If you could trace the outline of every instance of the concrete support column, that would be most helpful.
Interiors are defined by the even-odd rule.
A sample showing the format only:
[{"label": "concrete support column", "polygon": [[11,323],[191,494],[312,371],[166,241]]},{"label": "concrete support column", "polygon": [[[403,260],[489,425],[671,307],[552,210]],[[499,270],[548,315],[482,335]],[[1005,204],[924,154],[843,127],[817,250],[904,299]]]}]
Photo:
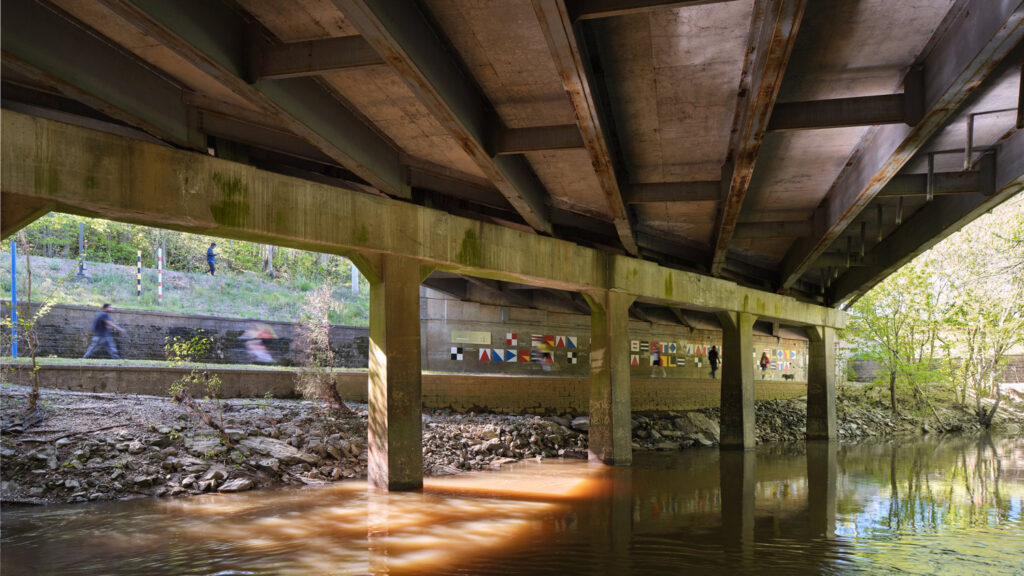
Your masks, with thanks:
[{"label": "concrete support column", "polygon": [[721,448],[753,449],[756,444],[754,398],[754,363],[752,358],[753,344],[752,327],[757,317],[752,314],[740,312],[723,312],[718,314],[723,330],[722,373],[720,408]]},{"label": "concrete support column", "polygon": [[401,256],[383,255],[357,261],[370,283],[370,321],[369,380],[368,481],[378,488],[391,491],[421,489],[423,484],[421,415],[422,403],[421,374],[421,340],[419,287],[426,274],[418,261]]},{"label": "concrete support column", "polygon": [[611,465],[630,465],[632,460],[628,310],[635,296],[611,291],[603,290],[584,293],[591,309],[591,361],[589,455],[591,461],[598,461]]},{"label": "concrete support column", "polygon": [[807,438],[812,439],[837,440],[836,392],[835,385],[835,330],[829,327],[811,326],[806,329],[810,340],[809,345],[807,415]]},{"label": "concrete support column", "polygon": [[745,563],[752,555],[754,547],[755,527],[756,475],[757,466],[755,450],[748,451],[720,451],[719,457],[722,528],[722,539],[727,548],[740,551]]}]

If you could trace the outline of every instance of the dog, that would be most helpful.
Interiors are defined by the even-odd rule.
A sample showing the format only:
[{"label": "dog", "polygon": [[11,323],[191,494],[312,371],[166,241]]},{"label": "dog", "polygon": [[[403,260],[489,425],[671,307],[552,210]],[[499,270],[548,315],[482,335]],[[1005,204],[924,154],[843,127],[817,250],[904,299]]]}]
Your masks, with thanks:
[{"label": "dog", "polygon": [[783,374],[783,376],[782,376],[784,380],[793,380],[795,379],[795,375],[793,374]]}]

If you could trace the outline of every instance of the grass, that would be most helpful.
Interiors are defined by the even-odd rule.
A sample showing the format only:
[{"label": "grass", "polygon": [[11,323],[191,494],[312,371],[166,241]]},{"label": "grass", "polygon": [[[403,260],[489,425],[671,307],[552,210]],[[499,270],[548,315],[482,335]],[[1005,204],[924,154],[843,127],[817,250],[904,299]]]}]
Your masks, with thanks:
[{"label": "grass", "polygon": [[[56,303],[98,307],[108,301],[116,308],[167,311],[176,313],[274,321],[294,322],[299,319],[306,293],[318,286],[315,281],[304,278],[283,278],[271,279],[256,273],[221,270],[215,278],[205,274],[164,271],[163,279],[164,291],[162,303],[157,301],[157,272],[151,269],[143,269],[143,294],[136,296],[136,267],[102,263],[87,263],[88,281],[75,280],[76,260],[32,256],[33,302],[41,302],[60,284]],[[359,326],[368,326],[368,290],[354,295],[347,289],[335,290],[337,309],[331,312],[331,323]],[[10,252],[0,252],[0,293],[9,298],[11,288],[10,269]],[[25,285],[25,257],[19,257],[19,302],[28,296]]]}]

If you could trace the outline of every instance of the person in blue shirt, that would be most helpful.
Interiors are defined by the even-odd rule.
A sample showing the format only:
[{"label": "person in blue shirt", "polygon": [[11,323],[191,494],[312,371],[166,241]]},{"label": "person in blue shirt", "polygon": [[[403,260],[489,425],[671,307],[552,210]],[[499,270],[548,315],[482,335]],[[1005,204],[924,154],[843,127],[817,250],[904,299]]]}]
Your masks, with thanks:
[{"label": "person in blue shirt", "polygon": [[120,359],[113,337],[110,332],[111,328],[123,334],[124,330],[112,322],[110,315],[110,303],[104,303],[101,310],[94,318],[92,324],[92,328],[94,335],[88,348],[83,358],[90,358],[97,349],[101,347],[105,348],[110,356],[115,359]]},{"label": "person in blue shirt", "polygon": [[214,249],[216,246],[216,242],[211,242],[211,243],[207,251],[206,258],[209,268],[209,272],[211,276],[215,276],[215,256]]}]

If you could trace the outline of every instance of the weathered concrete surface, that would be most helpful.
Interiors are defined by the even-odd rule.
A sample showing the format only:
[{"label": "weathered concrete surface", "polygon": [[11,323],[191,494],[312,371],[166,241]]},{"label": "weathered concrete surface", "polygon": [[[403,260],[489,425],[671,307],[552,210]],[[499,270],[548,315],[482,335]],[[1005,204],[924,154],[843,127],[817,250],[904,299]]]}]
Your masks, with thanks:
[{"label": "weathered concrete surface", "polygon": [[839,310],[803,303],[786,296],[741,287],[731,282],[666,268],[647,261],[604,253],[564,241],[463,218],[424,207],[262,171],[248,166],[10,112],[3,110],[2,189],[4,203],[25,198],[54,202],[56,210],[194,232],[346,255],[356,252],[398,254],[444,270],[565,290],[610,289],[656,302],[681,303],[698,309],[746,312],[799,325],[844,326],[846,315]]},{"label": "weathered concrete surface", "polygon": [[756,444],[755,432],[754,391],[754,365],[751,361],[751,353],[753,349],[752,328],[757,316],[745,313],[723,313],[718,314],[723,326],[721,406],[721,447],[726,448],[753,449]]},{"label": "weathered concrete surface", "polygon": [[827,327],[807,327],[807,332],[810,338],[808,368],[807,435],[809,439],[837,439],[836,393],[835,376],[835,330]]},{"label": "weathered concrete surface", "polygon": [[632,460],[631,443],[630,368],[629,346],[628,311],[634,299],[631,295],[608,291],[598,291],[586,295],[591,311],[591,336],[592,340],[591,357],[589,454],[590,460],[615,465],[630,465]]},{"label": "weathered concrete surface", "polygon": [[373,270],[360,268],[370,280],[370,324],[368,466],[368,481],[379,488],[389,490],[410,490],[422,488],[423,473],[421,416],[422,402],[420,312],[419,285],[429,272],[423,273],[417,261],[392,255],[383,255],[373,263]]}]

